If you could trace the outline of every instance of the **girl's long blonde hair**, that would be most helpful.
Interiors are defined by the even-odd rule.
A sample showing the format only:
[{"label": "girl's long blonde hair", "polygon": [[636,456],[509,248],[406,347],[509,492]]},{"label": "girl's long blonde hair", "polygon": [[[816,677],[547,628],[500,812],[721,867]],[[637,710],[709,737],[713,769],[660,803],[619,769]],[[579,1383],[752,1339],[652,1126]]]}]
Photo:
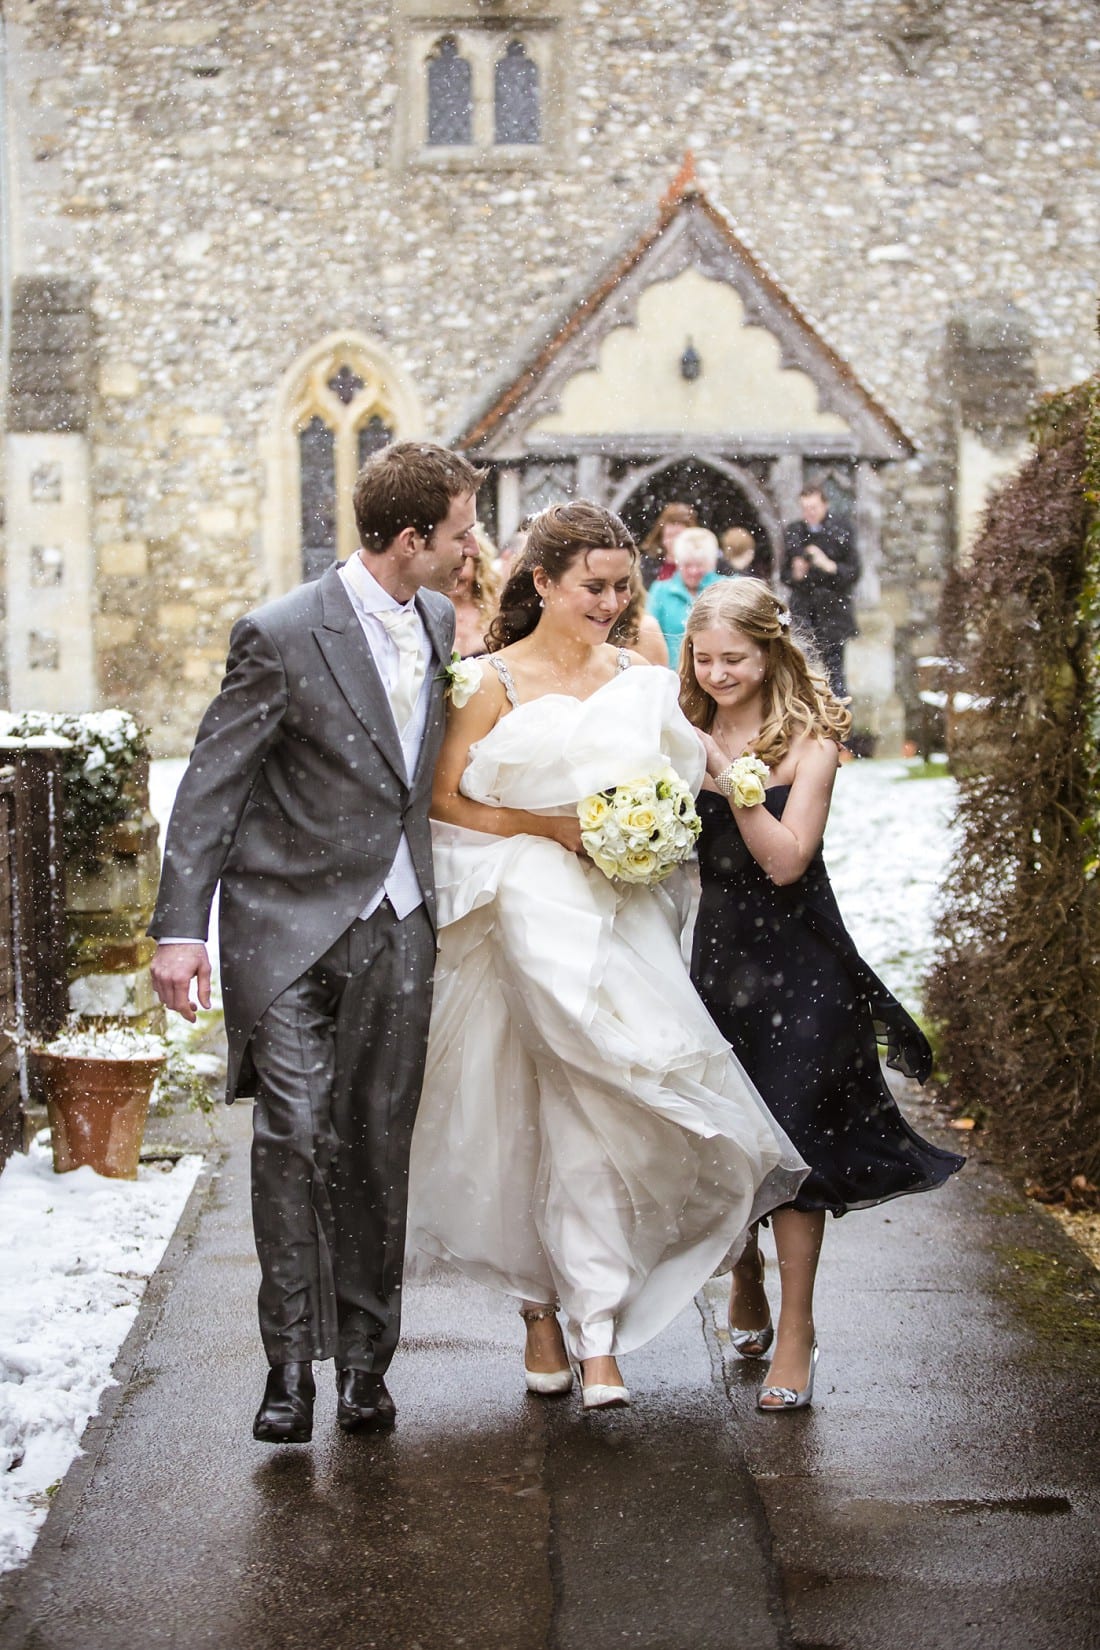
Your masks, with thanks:
[{"label": "girl's long blonde hair", "polygon": [[701,593],[689,613],[679,664],[681,684],[680,704],[689,721],[707,731],[715,718],[716,703],[699,685],[694,671],[693,637],[704,629],[722,626],[738,631],[765,649],[766,659],[761,730],[753,752],[769,767],[776,767],[795,739],[804,734],[842,742],[850,730],[851,717],[846,705],[836,697],[815,660],[808,660],[802,646],[791,636],[788,610],[762,580],[744,577],[717,581]]},{"label": "girl's long blonde hair", "polygon": [[503,584],[502,578],[496,567],[497,553],[494,545],[478,523],[473,531],[479,549],[469,587],[470,596],[482,622],[483,628],[487,629],[496,613]]}]

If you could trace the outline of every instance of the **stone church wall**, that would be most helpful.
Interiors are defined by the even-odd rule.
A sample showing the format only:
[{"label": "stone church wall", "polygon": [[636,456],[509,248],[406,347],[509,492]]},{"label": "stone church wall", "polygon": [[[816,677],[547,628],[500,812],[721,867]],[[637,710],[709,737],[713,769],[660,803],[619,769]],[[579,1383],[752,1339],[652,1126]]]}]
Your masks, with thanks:
[{"label": "stone church wall", "polygon": [[[916,458],[884,470],[884,606],[899,626],[904,652],[931,649],[938,584],[957,537],[954,491],[963,392],[956,322],[972,341],[993,314],[1031,340],[1033,379],[1044,388],[1081,378],[1094,362],[1100,162],[1100,17],[1088,0],[945,0],[914,5],[885,0],[653,0],[628,8],[602,0],[365,4],[333,0],[9,0],[4,13],[8,57],[10,240],[15,277],[62,279],[91,287],[87,437],[95,575],[95,671],[100,702],[124,704],[150,723],[158,751],[183,751],[219,677],[232,618],[270,593],[279,385],[318,339],[342,331],[377,340],[424,414],[419,432],[445,439],[473,400],[538,338],[623,241],[645,224],[688,147],[704,187],[828,341],[918,443]],[[552,29],[559,96],[546,150],[501,169],[489,151],[469,166],[417,154],[402,117],[416,81],[416,43],[443,18],[456,26]],[[1020,411],[986,423],[989,444],[1018,440]]]}]

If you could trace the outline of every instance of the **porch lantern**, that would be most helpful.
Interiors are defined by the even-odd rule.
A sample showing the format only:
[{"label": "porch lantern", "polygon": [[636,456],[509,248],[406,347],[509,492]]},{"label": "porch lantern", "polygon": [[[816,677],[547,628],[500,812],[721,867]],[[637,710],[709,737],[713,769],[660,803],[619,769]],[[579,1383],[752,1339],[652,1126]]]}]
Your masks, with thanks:
[{"label": "porch lantern", "polygon": [[692,382],[698,379],[701,375],[703,364],[701,356],[695,348],[691,338],[689,337],[679,363],[681,375],[685,381]]}]

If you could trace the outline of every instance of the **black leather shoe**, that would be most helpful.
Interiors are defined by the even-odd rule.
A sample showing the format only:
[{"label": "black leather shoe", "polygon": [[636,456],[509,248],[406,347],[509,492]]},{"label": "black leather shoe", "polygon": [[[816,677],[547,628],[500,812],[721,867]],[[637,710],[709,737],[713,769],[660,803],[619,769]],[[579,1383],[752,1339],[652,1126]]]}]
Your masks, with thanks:
[{"label": "black leather shoe", "polygon": [[311,1362],[291,1362],[273,1366],[269,1372],[263,1401],[254,1419],[253,1436],[255,1440],[276,1444],[309,1442],[312,1436],[315,1384]]},{"label": "black leather shoe", "polygon": [[390,1430],[394,1427],[396,1416],[395,1406],[381,1375],[351,1368],[337,1370],[337,1387],[338,1395],[337,1422],[345,1432]]}]

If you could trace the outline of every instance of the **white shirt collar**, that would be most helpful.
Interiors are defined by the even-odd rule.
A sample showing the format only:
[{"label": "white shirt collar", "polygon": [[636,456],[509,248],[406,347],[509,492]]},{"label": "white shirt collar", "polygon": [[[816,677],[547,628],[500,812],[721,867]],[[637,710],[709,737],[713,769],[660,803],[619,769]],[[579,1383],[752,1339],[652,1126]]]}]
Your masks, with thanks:
[{"label": "white shirt collar", "polygon": [[376,613],[382,611],[398,611],[415,610],[415,597],[405,604],[400,603],[388,592],[381,585],[370,572],[359,553],[355,553],[345,561],[341,570],[357,606],[366,613]]}]

